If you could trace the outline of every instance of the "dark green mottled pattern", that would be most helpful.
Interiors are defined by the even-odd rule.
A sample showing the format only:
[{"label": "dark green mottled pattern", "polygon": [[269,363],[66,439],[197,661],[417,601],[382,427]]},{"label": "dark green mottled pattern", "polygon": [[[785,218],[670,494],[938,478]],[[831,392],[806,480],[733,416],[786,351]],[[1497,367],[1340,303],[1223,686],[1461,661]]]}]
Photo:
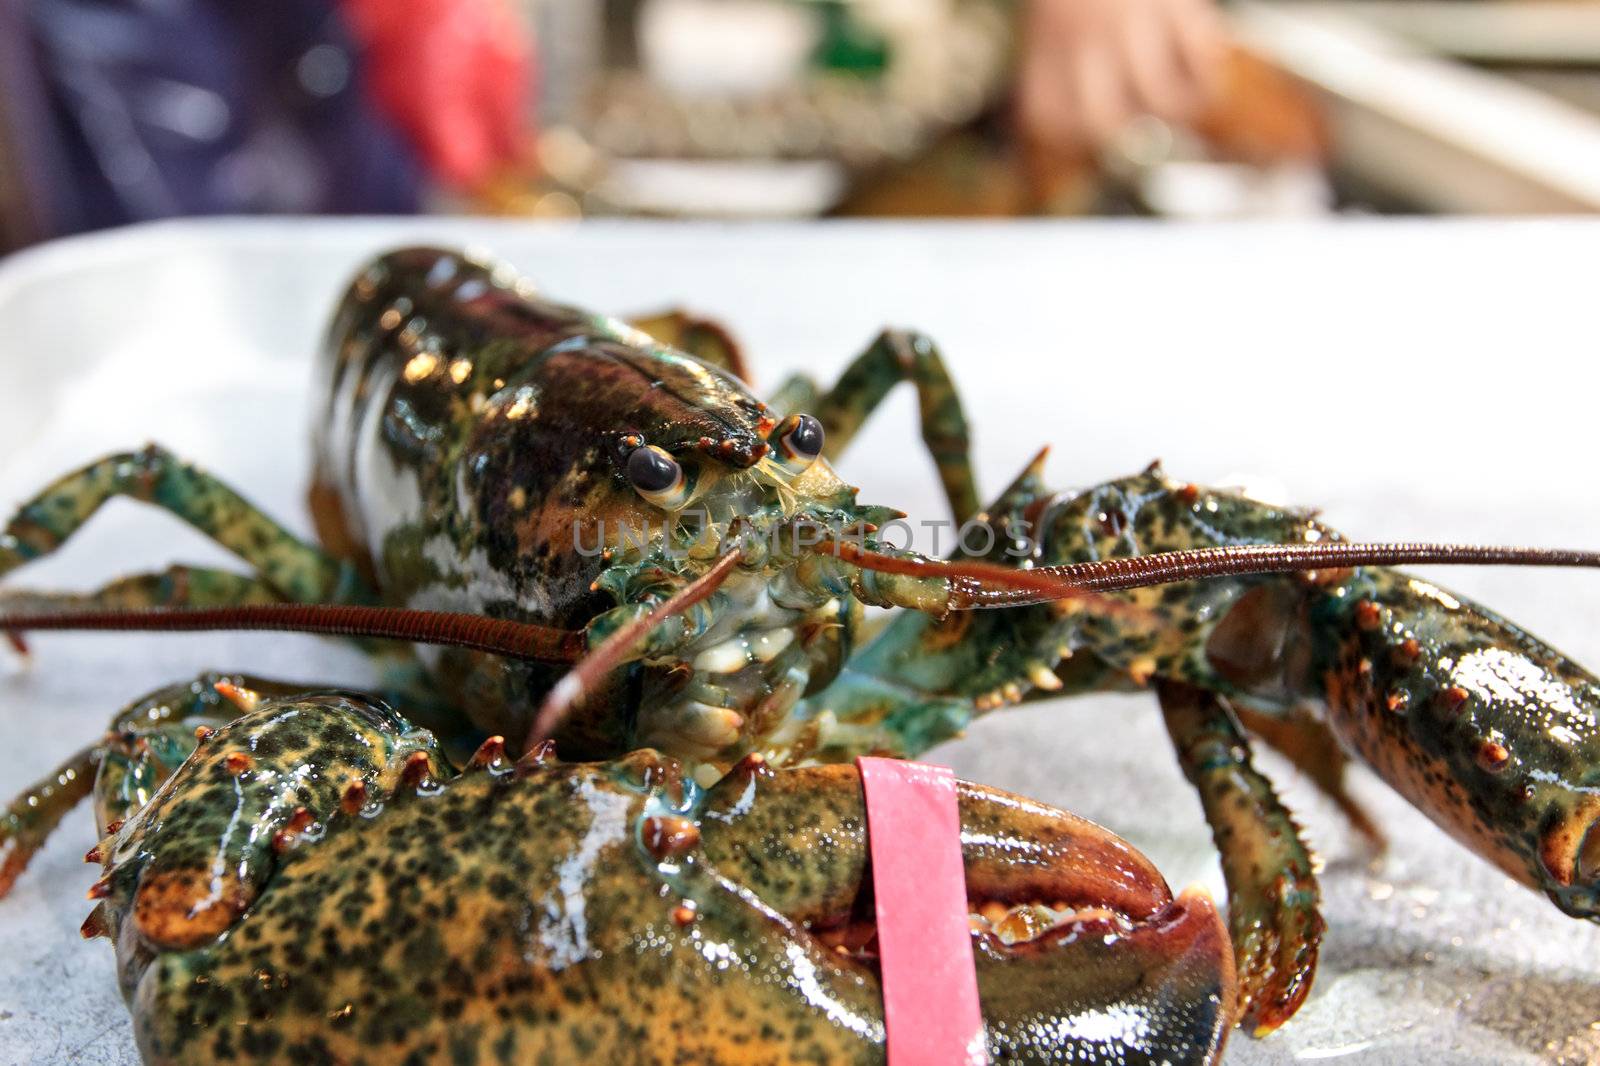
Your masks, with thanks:
[{"label": "dark green mottled pattern", "polygon": [[1291,815],[1278,798],[1272,784],[1252,766],[1250,744],[1228,706],[1211,693],[1177,682],[1163,682],[1159,687],[1160,702],[1181,768],[1200,796],[1220,857],[1230,899],[1229,921],[1241,982],[1240,1025],[1269,1032],[1293,1015],[1309,992],[1324,924],[1320,911],[1320,892],[1309,851]]},{"label": "dark green mottled pattern", "polygon": [[1588,672],[1502,617],[1423,581],[1390,571],[1360,574],[1334,588],[1314,608],[1313,622],[1338,635],[1319,657],[1331,724],[1389,783],[1458,838],[1517,879],[1542,890],[1569,915],[1600,919],[1600,683]]},{"label": "dark green mottled pattern", "polygon": [[325,602],[348,590],[350,579],[338,563],[297,539],[218,480],[153,445],[141,451],[107,457],[57,481],[21,507],[0,535],[0,575],[55,549],[112,497],[127,496],[160,506],[246,560],[281,597],[302,602]]},{"label": "dark green mottled pattern", "polygon": [[[1317,523],[1307,511],[1269,505],[1239,494],[1200,488],[1175,481],[1156,468],[1141,475],[1107,483],[1046,508],[1039,520],[1045,545],[1040,561],[1063,562],[1232,544],[1281,543],[1338,539],[1336,534]],[[1279,660],[1224,669],[1208,654],[1210,637],[1248,593],[1261,587],[1293,599],[1309,582],[1302,575],[1239,578],[1177,584],[1136,591],[1117,598],[1138,610],[1125,614],[1101,614],[1085,609],[1075,627],[1075,641],[1114,666],[1138,674],[1185,680],[1274,710],[1294,704],[1303,694],[1273,671]],[[1293,649],[1272,649],[1281,655]]]},{"label": "dark green mottled pattern", "polygon": [[215,684],[223,680],[281,694],[289,687],[242,676],[207,673],[189,682],[174,684],[143,697],[116,714],[102,738],[84,748],[16,797],[0,818],[0,896],[4,895],[38,847],[66,814],[92,791],[97,825],[101,827],[127,818],[148,803],[157,790],[196,748],[196,726],[216,728],[233,719],[238,711],[218,694]]},{"label": "dark green mottled pattern", "polygon": [[162,784],[184,763],[198,745],[197,728],[219,729],[237,716],[238,709],[226,701],[215,688],[218,682],[271,687],[270,683],[242,676],[207,672],[192,680],[165,687],[134,702],[113,719],[103,739],[94,788],[96,824],[103,830],[110,824],[124,820],[148,804]]},{"label": "dark green mottled pattern", "polygon": [[[882,709],[860,694],[875,683],[926,694],[943,720],[958,724],[949,700],[964,701],[967,717],[1023,699],[1043,684],[1045,694],[1143,685],[1155,677],[1186,681],[1268,711],[1282,711],[1307,698],[1303,633],[1290,627],[1295,606],[1317,586],[1304,577],[1260,576],[1185,583],[1035,607],[951,614],[943,619],[910,615],[900,618],[850,663],[841,682],[808,703],[808,711],[830,710],[849,722],[883,720]],[[1241,496],[1183,485],[1154,470],[1071,495],[1053,495],[1043,482],[1041,465],[1035,462],[985,513],[994,535],[987,550],[970,554],[1003,565],[1045,565],[1215,545],[1288,542],[1336,537],[1304,512],[1274,507]],[[909,734],[890,748],[915,755],[918,741]],[[920,726],[909,706],[898,710],[906,730]],[[969,547],[985,545],[975,534],[964,542]]]},{"label": "dark green mottled pattern", "polygon": [[765,902],[785,914],[807,921],[853,917],[855,898],[867,869],[865,804],[859,788],[827,787],[840,780],[831,767],[785,773],[743,763],[709,791],[703,804],[704,846],[708,860],[733,880],[757,888]]},{"label": "dark green mottled pattern", "polygon": [[[543,300],[504,272],[446,251],[418,248],[385,255],[357,277],[334,319],[322,365],[327,406],[317,421],[318,481],[336,490],[340,515],[380,573],[385,596],[393,602],[419,602],[456,592],[494,613],[512,613],[550,624],[580,627],[611,602],[588,589],[605,564],[574,552],[573,523],[585,503],[600,509],[586,519],[640,517],[640,506],[619,465],[629,433],[675,453],[697,448],[704,437],[746,464],[765,441],[755,427],[763,408],[732,377],[657,345],[616,321]],[[491,589],[472,586],[491,573],[499,577]]]},{"label": "dark green mottled pattern", "polygon": [[[150,1063],[337,1062],[349,1065],[405,1062],[876,1063],[884,1060],[882,996],[874,958],[835,950],[830,933],[871,918],[866,820],[857,772],[846,766],[780,772],[747,758],[710,790],[697,789],[677,762],[644,750],[608,764],[563,764],[546,755],[514,765],[489,748],[459,777],[443,777],[427,739],[378,702],[356,695],[286,696],[211,733],[149,804],[100,845],[107,870],[96,929],[113,935],[142,1053]],[[971,898],[1006,906],[1040,900],[1083,912],[1077,923],[1009,947],[988,933],[974,936],[991,1053],[995,1062],[1207,1062],[1227,1032],[1231,996],[1223,928],[1206,901],[1172,897],[1148,860],[1100,828],[1022,799],[962,783],[960,801]],[[181,705],[177,688],[141,705]],[[354,779],[367,786],[353,804],[347,790]]]},{"label": "dark green mottled pattern", "polygon": [[[1286,710],[1302,703],[1323,705],[1333,730],[1406,797],[1479,853],[1575,915],[1600,916],[1600,803],[1594,790],[1600,785],[1600,682],[1560,653],[1493,612],[1400,572],[1369,569],[1298,577],[1216,580],[1136,593],[1127,599],[1152,614],[1152,623],[1085,617],[1076,639],[1119,669],[1185,680],[1262,710]],[[1055,528],[1075,532],[1073,557],[1084,558],[1230,543],[1286,542],[1337,537],[1303,512],[1277,508],[1242,496],[1185,486],[1155,471],[1085,493],[1056,512]]]},{"label": "dark green mottled pattern", "polygon": [[137,982],[150,960],[164,952],[195,947],[221,936],[256,901],[283,844],[280,834],[309,834],[339,806],[342,793],[355,781],[371,781],[375,792],[398,776],[402,759],[412,752],[428,753],[432,738],[409,731],[402,719],[370,700],[332,695],[306,696],[247,715],[212,732],[146,803],[126,819],[98,849],[107,871],[93,895],[106,900],[85,925],[106,931],[118,941],[124,992],[135,1002]]},{"label": "dark green mottled pattern", "polygon": [[[929,617],[902,616],[849,663],[836,682],[804,703],[801,711],[828,725],[818,754],[839,759],[868,748],[914,756],[987,710],[1034,696],[1181,681],[1260,715],[1294,716],[1317,707],[1332,730],[1413,803],[1478,852],[1576,916],[1600,915],[1600,682],[1522,629],[1484,609],[1399,572],[1369,569],[1286,576],[1254,576],[1178,584],[1050,606]],[[987,512],[996,542],[979,557],[1011,565],[1061,563],[1221,545],[1328,540],[1339,536],[1305,512],[1175,481],[1156,468],[1071,495],[1050,494],[1036,463]],[[1207,808],[1220,841],[1254,839],[1225,857],[1239,873],[1275,854],[1276,872],[1263,867],[1231,879],[1236,928],[1255,923],[1292,958],[1315,930],[1308,906],[1279,907],[1275,886],[1298,881],[1305,849],[1275,803],[1261,808],[1252,828],[1213,801]],[[1241,967],[1248,987],[1254,952],[1241,943]],[[1237,794],[1271,795],[1264,779]]]},{"label": "dark green mottled pattern", "polygon": [[218,569],[176,565],[163,571],[132,575],[117,579],[88,594],[36,592],[22,589],[0,589],[0,612],[31,613],[65,609],[100,609],[133,610],[150,608],[217,607],[281,602],[283,596],[262,580]]},{"label": "dark green mottled pattern", "polygon": [[[663,764],[642,753],[614,766],[559,767],[527,773],[470,773],[436,793],[390,796],[369,819],[333,821],[325,839],[290,853],[249,918],[213,947],[161,957],[142,977],[135,999],[140,1045],[150,1062],[275,1061],[534,1063],[538,1062],[869,1062],[882,1060],[876,988],[864,971],[802,941],[791,924],[693,860],[657,864],[637,843],[642,818],[659,803]],[[687,903],[695,907],[695,920],[679,925],[672,913]]]}]

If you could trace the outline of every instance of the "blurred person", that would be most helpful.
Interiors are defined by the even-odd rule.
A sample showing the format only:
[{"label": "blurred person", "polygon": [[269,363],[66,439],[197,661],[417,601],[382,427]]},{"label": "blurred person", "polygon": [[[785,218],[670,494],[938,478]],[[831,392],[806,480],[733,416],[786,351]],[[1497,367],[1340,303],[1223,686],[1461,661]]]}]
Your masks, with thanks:
[{"label": "blurred person", "polygon": [[23,29],[16,62],[3,72],[8,153],[21,173],[21,204],[38,238],[178,215],[238,213],[408,212],[419,203],[420,172],[413,154],[387,119],[378,114],[360,85],[360,51],[329,0],[277,0],[269,5],[193,0],[148,4],[111,0],[0,0]]},{"label": "blurred person", "polygon": [[0,248],[80,231],[157,218],[219,214],[382,214],[417,212],[432,189],[469,190],[516,157],[526,113],[527,41],[505,11],[505,0],[416,0],[399,13],[384,0],[278,0],[263,5],[224,0],[0,0]]},{"label": "blurred person", "polygon": [[1148,115],[1181,125],[1200,119],[1219,89],[1229,48],[1214,0],[1027,0],[1019,27],[1019,61],[1015,89],[1015,116],[1028,167],[1035,186],[1050,187],[1054,173],[1082,168],[1135,118]]},{"label": "blurred person", "polygon": [[371,94],[383,112],[398,125],[411,145],[419,152],[430,174],[454,191],[471,194],[507,169],[525,161],[532,138],[533,51],[528,30],[506,0],[408,0],[403,17],[397,17],[392,0],[341,0],[341,7],[369,59]]}]

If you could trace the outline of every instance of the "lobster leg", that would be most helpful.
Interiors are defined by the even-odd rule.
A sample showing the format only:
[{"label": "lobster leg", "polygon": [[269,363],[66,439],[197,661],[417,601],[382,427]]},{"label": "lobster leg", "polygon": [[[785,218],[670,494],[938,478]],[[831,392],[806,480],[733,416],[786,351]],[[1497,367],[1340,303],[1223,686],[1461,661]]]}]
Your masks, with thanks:
[{"label": "lobster leg", "polygon": [[160,506],[241,557],[257,571],[263,581],[285,598],[300,602],[325,602],[336,597],[347,599],[356,580],[353,572],[315,547],[302,542],[222,482],[153,445],[139,451],[105,457],[57,481],[21,507],[0,533],[0,577],[37,557],[54,551],[107,501],[121,495]]},{"label": "lobster leg", "polygon": [[60,822],[91,790],[103,752],[100,745],[91,745],[75,753],[44,777],[17,796],[0,815],[0,899],[7,895],[34,855]]},{"label": "lobster leg", "polygon": [[281,595],[261,580],[223,570],[176,565],[163,571],[132,575],[118,579],[88,594],[39,592],[23,589],[0,591],[0,610],[19,613],[58,608],[142,609],[147,608],[225,606],[281,602]]},{"label": "lobster leg", "polygon": [[1349,791],[1347,773],[1351,760],[1330,728],[1308,710],[1299,709],[1281,714],[1269,714],[1234,706],[1234,711],[1246,731],[1289,760],[1300,773],[1335,805],[1377,855],[1387,849],[1387,836],[1370,813]]},{"label": "lobster leg", "polygon": [[721,368],[747,384],[751,384],[752,380],[742,348],[732,335],[716,321],[698,316],[680,309],[671,309],[657,314],[630,318],[627,323],[663,344],[694,356],[702,361]]},{"label": "lobster leg", "polygon": [[807,410],[821,422],[826,432],[826,454],[831,460],[843,452],[863,424],[895,385],[909,380],[917,389],[923,440],[935,462],[955,520],[962,524],[979,510],[979,500],[970,457],[970,434],[959,396],[934,342],[920,333],[886,329],[846,368],[832,389],[820,394],[813,382],[802,376],[787,381],[773,400],[773,406],[785,412]]},{"label": "lobster leg", "polygon": [[1260,1036],[1278,1027],[1298,1009],[1309,991],[1324,923],[1319,911],[1319,891],[1310,855],[1290,814],[1277,797],[1270,782],[1252,766],[1250,746],[1229,706],[1213,693],[1177,682],[1162,682],[1157,689],[1166,724],[1184,773],[1198,792],[1220,856],[1228,893],[1229,924],[1234,946],[1239,982],[1239,1021]]}]

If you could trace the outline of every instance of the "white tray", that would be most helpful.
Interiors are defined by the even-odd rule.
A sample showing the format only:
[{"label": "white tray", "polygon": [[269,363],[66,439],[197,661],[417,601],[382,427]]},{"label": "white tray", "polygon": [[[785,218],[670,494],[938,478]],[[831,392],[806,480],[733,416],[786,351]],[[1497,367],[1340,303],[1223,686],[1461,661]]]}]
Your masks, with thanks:
[{"label": "white tray", "polygon": [[[1600,546],[1594,277],[1600,222],[1369,222],[1289,226],[1137,224],[539,225],[434,221],[184,222],[59,243],[0,262],[0,511],[77,462],[153,439],[204,463],[302,531],[307,365],[332,300],[355,264],[375,250],[419,240],[480,246],[507,257],[560,298],[622,312],[681,302],[723,317],[746,342],[766,388],[798,366],[830,376],[885,323],[920,326],[941,341],[976,422],[980,473],[993,492],[1045,441],[1057,445],[1051,471],[1064,487],[1132,472],[1159,454],[1176,476],[1223,484],[1244,473],[1286,486],[1293,501],[1324,504],[1328,521],[1360,536]],[[1313,997],[1289,1027],[1262,1043],[1236,1033],[1230,1062],[1600,1062],[1600,928],[1573,921],[1460,849],[1365,773],[1357,783],[1396,843],[1387,859],[1370,866],[1337,814],[1271,755],[1261,755],[1324,857],[1329,932]],[[1151,854],[1173,882],[1220,883],[1198,807],[1175,767],[1150,698],[1106,697],[1000,713],[936,754],[966,776],[1030,794],[1108,824]],[[132,696],[210,666],[359,685],[365,664],[342,649],[305,637],[38,636],[31,671],[0,659],[0,792],[10,794],[89,738]],[[78,811],[0,907],[0,1062],[114,1064],[136,1061],[107,945],[79,941],[91,823]],[[77,587],[168,560],[228,561],[164,516],[117,503],[58,556],[19,575],[28,585]],[[1600,665],[1600,576],[1567,572],[1451,571],[1441,579],[1504,610],[1582,660]],[[896,397],[842,464],[865,498],[930,518],[943,515],[907,395]]]}]

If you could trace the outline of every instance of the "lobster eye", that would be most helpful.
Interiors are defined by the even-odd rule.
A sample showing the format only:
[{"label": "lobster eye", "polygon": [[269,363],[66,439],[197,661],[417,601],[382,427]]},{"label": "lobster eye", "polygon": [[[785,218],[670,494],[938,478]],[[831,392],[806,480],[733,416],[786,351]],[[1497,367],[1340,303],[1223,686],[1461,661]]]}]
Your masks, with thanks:
[{"label": "lobster eye", "polygon": [[627,461],[627,477],[645,500],[669,509],[676,503],[681,503],[686,483],[683,468],[668,452],[654,445],[645,445],[632,450]]},{"label": "lobster eye", "polygon": [[792,466],[804,467],[810,464],[822,453],[825,437],[822,425],[816,418],[807,414],[790,415],[778,428],[776,433],[781,454]]}]

